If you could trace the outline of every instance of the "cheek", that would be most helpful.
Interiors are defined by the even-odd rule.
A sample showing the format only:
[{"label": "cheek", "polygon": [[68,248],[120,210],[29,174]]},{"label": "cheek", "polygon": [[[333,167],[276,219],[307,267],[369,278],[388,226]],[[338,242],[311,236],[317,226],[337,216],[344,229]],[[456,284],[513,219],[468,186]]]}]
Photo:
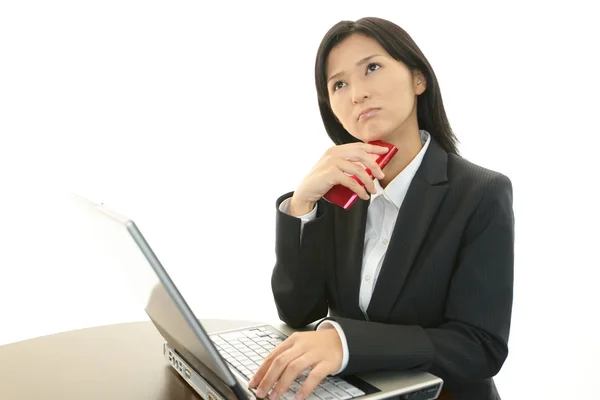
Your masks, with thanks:
[{"label": "cheek", "polygon": [[334,114],[340,122],[347,130],[352,128],[352,108],[347,106],[342,105],[340,101],[336,101],[331,103],[331,107]]},{"label": "cheek", "polygon": [[394,85],[390,85],[388,89],[386,95],[387,99],[393,103],[396,108],[400,110],[411,109],[415,100],[415,94],[410,86],[405,82],[399,82]]}]

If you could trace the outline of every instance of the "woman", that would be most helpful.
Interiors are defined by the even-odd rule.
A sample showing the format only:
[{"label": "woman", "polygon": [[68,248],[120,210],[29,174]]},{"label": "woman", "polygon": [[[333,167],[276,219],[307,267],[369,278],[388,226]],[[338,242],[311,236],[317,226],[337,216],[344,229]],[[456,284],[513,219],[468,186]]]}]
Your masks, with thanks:
[{"label": "woman", "polygon": [[[295,334],[272,351],[249,384],[275,400],[307,367],[312,369],[296,398],[306,398],[323,378],[330,374],[352,374],[377,370],[425,370],[443,379],[445,390],[457,399],[500,399],[492,378],[498,373],[507,357],[513,290],[514,225],[511,182],[505,175],[482,168],[460,157],[445,113],[438,83],[429,63],[408,34],[393,23],[379,18],[364,18],[355,22],[343,21],[329,29],[318,50],[315,69],[319,106],[326,130],[335,145],[327,151],[294,191],[277,199],[276,260],[272,278],[272,287],[280,319],[297,329],[321,319],[315,330]],[[336,184],[345,185],[361,197],[348,211],[324,200],[323,195]],[[378,139],[395,145],[399,150],[382,172],[372,159],[388,149],[367,143]],[[374,180],[365,173],[364,167],[372,169]],[[356,175],[364,186],[347,175]]]}]

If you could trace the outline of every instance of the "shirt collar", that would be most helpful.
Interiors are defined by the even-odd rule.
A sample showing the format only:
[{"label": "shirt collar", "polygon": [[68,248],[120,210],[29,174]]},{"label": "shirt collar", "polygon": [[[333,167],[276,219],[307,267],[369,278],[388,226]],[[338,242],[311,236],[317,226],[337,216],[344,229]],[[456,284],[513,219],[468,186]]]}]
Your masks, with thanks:
[{"label": "shirt collar", "polygon": [[371,196],[371,204],[378,196],[384,196],[384,198],[391,202],[399,209],[405,197],[411,182],[422,162],[422,160],[431,140],[430,134],[424,130],[420,130],[419,133],[423,146],[419,152],[407,166],[389,183],[385,189],[382,188],[378,179],[374,179],[375,188],[377,192]]}]

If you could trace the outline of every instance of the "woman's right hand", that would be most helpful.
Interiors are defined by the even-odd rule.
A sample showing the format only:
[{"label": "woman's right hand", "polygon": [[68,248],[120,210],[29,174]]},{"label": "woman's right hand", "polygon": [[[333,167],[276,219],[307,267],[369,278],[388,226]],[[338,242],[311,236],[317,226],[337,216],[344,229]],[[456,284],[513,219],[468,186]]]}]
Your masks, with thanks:
[{"label": "woman's right hand", "polygon": [[[389,148],[360,142],[334,146],[328,149],[296,189],[290,203],[290,214],[294,216],[304,215],[312,211],[317,201],[323,196],[334,186],[340,184],[357,193],[360,198],[368,201],[370,197],[367,191],[374,194],[376,190],[373,181],[363,167],[369,168],[375,178],[383,179],[384,175],[382,171],[375,161],[376,156],[387,153]],[[349,175],[354,175],[363,183],[364,187],[354,179]]]}]

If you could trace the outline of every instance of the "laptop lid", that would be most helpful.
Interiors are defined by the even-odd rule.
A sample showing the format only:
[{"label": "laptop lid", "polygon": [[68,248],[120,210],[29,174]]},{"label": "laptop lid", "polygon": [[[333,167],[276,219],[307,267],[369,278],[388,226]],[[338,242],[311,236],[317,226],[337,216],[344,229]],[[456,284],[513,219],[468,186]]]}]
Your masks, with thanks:
[{"label": "laptop lid", "polygon": [[183,358],[197,359],[202,365],[188,360],[200,375],[204,375],[212,383],[215,377],[228,387],[238,399],[249,399],[246,393],[214,346],[207,333],[185,300],[154,252],[133,220],[73,193],[73,199],[79,204],[90,227],[89,232],[103,254],[109,256],[105,262],[116,263],[129,282],[136,300],[144,303],[146,312],[161,334],[166,340],[186,354],[182,354]]}]

